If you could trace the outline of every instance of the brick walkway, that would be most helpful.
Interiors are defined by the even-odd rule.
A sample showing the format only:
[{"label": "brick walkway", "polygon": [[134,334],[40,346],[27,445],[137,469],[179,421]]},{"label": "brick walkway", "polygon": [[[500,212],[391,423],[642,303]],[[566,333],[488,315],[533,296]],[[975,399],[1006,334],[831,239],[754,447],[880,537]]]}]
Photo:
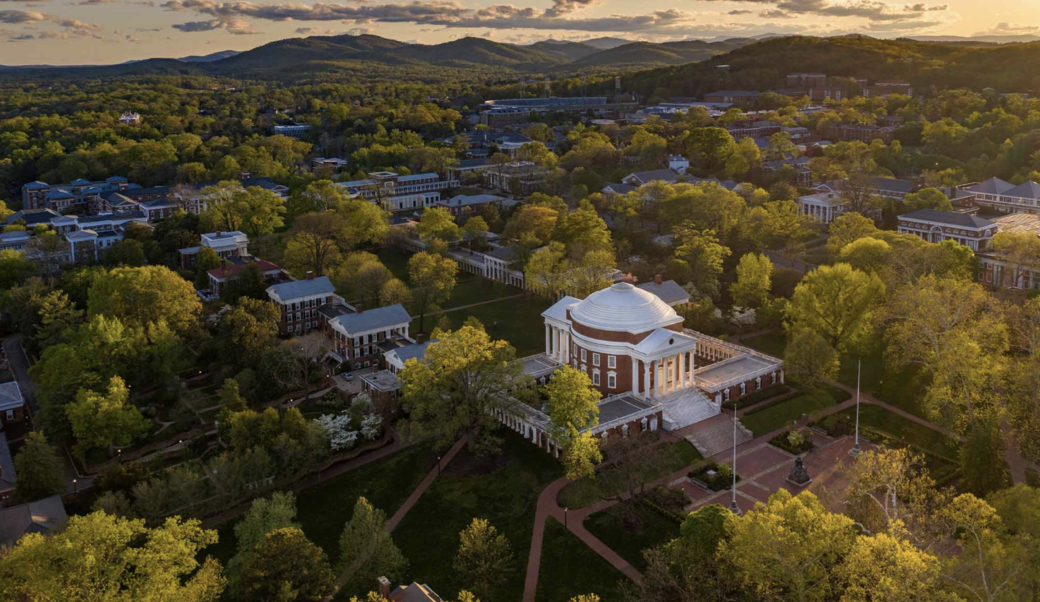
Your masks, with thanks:
[{"label": "brick walkway", "polygon": [[453,445],[453,447],[438,461],[438,465],[434,467],[391,518],[387,523],[386,528],[387,531],[393,531],[409,511],[432,484],[435,479],[439,476],[443,468],[447,466],[459,451],[463,448],[467,441],[466,437],[463,437]]}]

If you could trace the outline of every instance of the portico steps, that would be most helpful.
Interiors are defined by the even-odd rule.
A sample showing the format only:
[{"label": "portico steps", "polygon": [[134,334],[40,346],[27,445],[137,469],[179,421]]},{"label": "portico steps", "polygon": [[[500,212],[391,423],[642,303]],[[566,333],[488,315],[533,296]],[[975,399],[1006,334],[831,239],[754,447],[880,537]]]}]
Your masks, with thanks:
[{"label": "portico steps", "polygon": [[711,418],[719,413],[717,406],[701,391],[695,387],[690,387],[656,399],[663,404],[664,426],[665,430],[677,430],[698,422]]},{"label": "portico steps", "polygon": [[[685,438],[700,452],[703,457],[707,458],[724,451],[732,449],[734,442],[734,435],[732,418],[724,420],[719,419],[696,429]],[[736,444],[739,445],[753,439],[753,434],[737,421]]]}]

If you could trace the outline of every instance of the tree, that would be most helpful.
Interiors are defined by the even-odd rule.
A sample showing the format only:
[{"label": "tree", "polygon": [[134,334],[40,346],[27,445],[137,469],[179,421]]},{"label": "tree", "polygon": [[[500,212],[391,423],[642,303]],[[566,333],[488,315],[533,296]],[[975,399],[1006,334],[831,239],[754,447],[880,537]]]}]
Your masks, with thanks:
[{"label": "tree", "polygon": [[128,405],[129,392],[122,378],[115,376],[110,379],[105,393],[97,393],[88,389],[82,389],[77,393],[75,401],[66,406],[66,412],[76,440],[75,452],[82,460],[87,450],[96,447],[119,445],[127,445],[149,430],[150,422],[132,405]]},{"label": "tree", "polygon": [[871,274],[879,274],[888,266],[892,248],[886,241],[870,237],[864,237],[851,242],[843,247],[838,255],[838,262],[847,263],[855,269]]},{"label": "tree", "polygon": [[227,358],[237,358],[237,364],[244,367],[258,364],[266,351],[275,344],[280,316],[278,308],[271,302],[241,297],[233,309],[225,314],[220,324],[219,331],[224,344],[224,350]]},{"label": "tree", "polygon": [[935,188],[924,188],[915,193],[911,193],[906,195],[903,200],[904,205],[908,211],[914,211],[924,209],[930,209],[944,211],[949,211],[953,210],[953,206],[948,196]]},{"label": "tree", "polygon": [[872,220],[857,213],[848,213],[837,216],[828,227],[829,235],[826,246],[829,253],[836,257],[845,246],[854,241],[864,237],[873,236],[877,233],[877,229]]},{"label": "tree", "polygon": [[916,547],[907,541],[886,533],[880,533],[874,535],[859,537],[840,566],[836,570],[836,576],[842,587],[841,602],[899,601],[904,602],[957,602],[961,598],[944,591],[940,575],[940,562],[936,557]]},{"label": "tree", "polygon": [[65,484],[63,463],[55,451],[47,442],[41,431],[33,431],[28,434],[22,448],[14,459],[14,466],[17,477],[14,494],[18,501],[25,503],[64,492]]},{"label": "tree", "polygon": [[981,498],[1007,487],[1012,483],[1005,459],[1005,447],[1004,434],[993,419],[979,421],[968,434],[967,439],[960,450],[960,464],[963,476],[962,481],[962,490]]},{"label": "tree", "polygon": [[771,495],[766,504],[757,504],[754,510],[742,516],[733,515],[727,519],[726,528],[729,538],[720,544],[719,555],[754,592],[758,599],[785,599],[805,601],[831,600],[840,585],[835,570],[854,545],[856,534],[853,521],[846,516],[830,513],[811,492],[804,491],[795,496],[782,489]]},{"label": "tree", "polygon": [[424,319],[426,314],[437,309],[440,303],[447,300],[455,286],[456,282],[457,265],[452,259],[425,252],[421,252],[409,258],[408,267],[409,275],[412,285],[412,297],[420,319],[419,330],[424,332]]},{"label": "tree", "polygon": [[469,446],[480,453],[496,450],[500,441],[492,433],[498,423],[494,412],[507,412],[515,402],[512,395],[514,387],[523,383],[522,367],[514,362],[515,350],[505,341],[491,339],[485,331],[464,325],[460,330],[443,334],[437,342],[428,345],[423,361],[409,360],[401,374],[403,402],[409,407],[410,417],[403,429],[416,438],[432,438],[439,448],[447,448],[462,435],[469,436]]},{"label": "tree", "polygon": [[165,322],[176,334],[185,335],[196,328],[201,310],[201,303],[191,284],[166,267],[157,266],[115,268],[95,281],[89,292],[88,311],[90,316],[104,315],[110,318],[119,318],[126,326],[144,326],[150,323]]},{"label": "tree", "polygon": [[758,308],[765,304],[768,300],[771,287],[771,277],[773,265],[770,259],[762,254],[755,254],[749,253],[742,257],[736,268],[737,279],[730,290],[731,296],[736,304],[743,307]]},{"label": "tree", "polygon": [[808,328],[820,335],[838,352],[843,353],[857,346],[871,331],[874,316],[885,294],[885,286],[877,276],[863,273],[846,264],[838,264],[831,266],[821,266],[807,275],[797,286],[786,314],[794,326]]},{"label": "tree", "polygon": [[197,289],[201,290],[210,288],[210,281],[208,272],[221,267],[222,263],[221,259],[214,249],[207,247],[202,247],[196,256],[195,265],[195,275],[194,284]]},{"label": "tree", "polygon": [[339,214],[328,212],[307,213],[296,218],[289,232],[285,251],[286,265],[299,273],[310,271],[317,277],[325,275],[326,270],[340,257],[340,240],[346,227],[344,220]]},{"label": "tree", "polygon": [[379,291],[379,302],[380,306],[386,306],[398,304],[407,304],[411,302],[412,298],[411,291],[403,281],[397,278],[392,278],[383,283]]},{"label": "tree", "polygon": [[566,256],[566,248],[561,242],[552,242],[533,253],[524,268],[525,282],[540,296],[549,300],[556,300],[566,291],[570,283],[570,272],[573,266]]},{"label": "tree", "polygon": [[27,277],[35,272],[35,266],[22,252],[10,249],[0,250],[0,289],[7,290]]},{"label": "tree", "polygon": [[293,215],[300,215],[312,212],[328,212],[336,210],[341,202],[347,199],[344,189],[330,180],[323,179],[308,184],[306,188],[293,196],[290,200]]},{"label": "tree", "polygon": [[584,253],[569,271],[569,288],[574,295],[583,298],[612,284],[612,276],[616,270],[613,251],[608,248],[593,248]]},{"label": "tree", "polygon": [[471,247],[478,249],[482,249],[487,245],[486,241],[489,228],[487,223],[483,217],[479,216],[472,216],[467,220],[463,229],[464,238],[468,241]]},{"label": "tree", "polygon": [[583,201],[576,210],[561,214],[557,222],[553,238],[565,245],[572,256],[580,257],[593,250],[611,250],[611,236],[606,224],[589,202]]},{"label": "tree", "polygon": [[440,239],[450,243],[461,239],[460,230],[449,210],[445,208],[435,207],[425,209],[419,222],[416,226],[416,231],[424,242],[428,243],[435,239]]},{"label": "tree", "polygon": [[594,474],[594,465],[602,460],[597,440],[589,435],[588,431],[598,425],[599,408],[597,404],[601,397],[587,374],[567,365],[556,370],[544,391],[548,401],[550,418],[552,425],[552,436],[564,450],[565,463],[567,467],[567,476],[573,480]]},{"label": "tree", "polygon": [[555,209],[547,206],[524,204],[509,219],[503,231],[503,236],[508,239],[519,240],[526,234],[532,235],[538,242],[537,246],[547,243],[552,236],[559,218],[559,212]]},{"label": "tree", "polygon": [[82,321],[84,312],[76,308],[67,295],[62,290],[55,290],[48,293],[41,300],[39,312],[40,321],[36,328],[34,339],[41,349],[51,345],[66,342],[72,339],[78,326]]},{"label": "tree", "polygon": [[813,330],[806,328],[796,329],[787,346],[784,359],[787,372],[791,377],[809,388],[818,388],[836,379],[840,365],[840,358],[832,346],[821,336]]},{"label": "tree", "polygon": [[258,546],[265,541],[267,534],[279,529],[289,528],[296,529],[301,528],[296,521],[296,503],[294,494],[290,492],[275,492],[268,498],[257,498],[252,501],[250,508],[240,521],[235,524],[236,554],[228,563],[227,572],[229,579],[229,590],[240,597],[247,586],[242,579],[244,569],[252,564],[254,552]]},{"label": "tree", "polygon": [[960,494],[942,509],[942,520],[948,528],[949,545],[956,546],[955,555],[947,559],[942,568],[942,576],[954,586],[954,590],[969,599],[981,602],[993,602],[1028,599],[1031,594],[1022,586],[1035,581],[1035,573],[1031,570],[1025,571],[1027,556],[1021,539],[1008,536],[1006,525],[992,506],[970,494]]},{"label": "tree", "polygon": [[484,599],[489,599],[490,595],[506,581],[514,567],[514,555],[506,537],[498,532],[486,519],[474,518],[470,525],[459,534],[460,544],[452,565],[463,581],[474,585],[474,593]]},{"label": "tree", "polygon": [[713,230],[700,231],[692,227],[691,222],[686,222],[677,228],[675,245],[676,269],[685,274],[690,283],[702,294],[717,297],[719,290],[718,276],[723,272],[723,262],[731,253],[730,249],[722,245]]},{"label": "tree", "polygon": [[377,205],[362,199],[349,199],[341,202],[337,211],[342,218],[341,242],[345,248],[352,249],[364,244],[378,243],[383,240],[389,229],[387,213]]},{"label": "tree", "polygon": [[274,602],[284,600],[321,601],[333,585],[334,577],[324,550],[309,541],[299,528],[280,528],[267,533],[263,541],[255,547],[248,563],[243,566],[241,578],[243,586],[243,599]]},{"label": "tree", "polygon": [[345,582],[353,584],[355,589],[374,582],[382,575],[394,582],[402,578],[409,564],[393,541],[390,532],[386,527],[387,519],[383,511],[372,506],[365,497],[359,497],[355,504],[351,518],[346,524],[339,540],[340,552],[338,571]]},{"label": "tree", "polygon": [[140,241],[128,238],[116,242],[103,251],[102,256],[102,260],[105,265],[112,266],[143,266],[146,262],[146,257],[144,247]]},{"label": "tree", "polygon": [[238,230],[242,222],[241,207],[239,201],[239,195],[245,191],[238,181],[228,179],[201,189],[198,195],[200,206],[205,207],[203,218],[216,229],[222,231],[233,231]]},{"label": "tree", "polygon": [[66,530],[53,535],[31,533],[22,537],[0,564],[0,598],[7,600],[146,600],[158,602],[214,602],[219,599],[225,584],[219,562],[210,557],[200,563],[198,557],[201,550],[217,541],[216,531],[202,529],[199,520],[182,520],[178,517],[167,518],[160,526],[149,530],[142,519],[132,520],[97,512],[88,515],[70,517]]},{"label": "tree", "polygon": [[261,235],[270,234],[285,224],[282,216],[286,213],[285,201],[275,193],[256,186],[251,186],[241,193],[237,201],[241,208],[241,229],[255,241],[259,242]]}]

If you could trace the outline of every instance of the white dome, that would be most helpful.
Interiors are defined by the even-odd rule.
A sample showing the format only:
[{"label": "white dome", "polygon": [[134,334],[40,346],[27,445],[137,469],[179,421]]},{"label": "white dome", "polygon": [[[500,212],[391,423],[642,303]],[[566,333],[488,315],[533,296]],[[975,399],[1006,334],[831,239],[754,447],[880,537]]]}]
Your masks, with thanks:
[{"label": "white dome", "polygon": [[585,326],[602,330],[641,333],[682,321],[673,308],[666,304],[655,294],[638,288],[628,283],[618,283],[592,294],[572,307],[571,312],[572,321]]}]

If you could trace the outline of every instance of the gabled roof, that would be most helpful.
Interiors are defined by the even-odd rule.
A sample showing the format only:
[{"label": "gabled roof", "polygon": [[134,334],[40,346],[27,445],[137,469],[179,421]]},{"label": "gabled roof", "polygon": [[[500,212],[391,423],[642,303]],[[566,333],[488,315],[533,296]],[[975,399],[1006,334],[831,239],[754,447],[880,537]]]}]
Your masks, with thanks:
[{"label": "gabled roof", "polygon": [[972,215],[957,212],[936,210],[932,209],[923,209],[901,215],[898,217],[913,220],[918,220],[939,223],[965,228],[975,228],[980,229],[989,227],[995,225],[995,222]]},{"label": "gabled roof", "polygon": [[677,352],[682,349],[696,343],[696,339],[688,335],[665,328],[657,328],[635,346],[636,351],[645,355],[653,355],[665,350],[673,349]]},{"label": "gabled roof", "polygon": [[315,295],[330,294],[334,293],[335,288],[327,276],[316,277],[316,278],[292,281],[273,285],[267,289],[268,294],[276,297],[283,302],[298,298]]},{"label": "gabled roof", "polygon": [[8,224],[12,224],[22,219],[28,227],[40,223],[48,223],[53,219],[62,215],[52,209],[48,209],[24,210],[18,211],[8,216],[4,221]]},{"label": "gabled roof", "polygon": [[439,204],[446,205],[450,207],[461,207],[501,202],[506,198],[497,195],[489,194],[476,194],[474,195],[458,195],[446,200],[440,202]]},{"label": "gabled roof", "polygon": [[569,307],[579,302],[581,300],[571,296],[565,296],[540,314],[544,317],[548,317],[563,322],[567,322],[567,311]]},{"label": "gabled roof", "polygon": [[913,192],[917,185],[917,183],[911,180],[876,177],[871,177],[875,188],[881,190],[885,190],[908,193]]},{"label": "gabled roof", "polygon": [[668,183],[677,183],[680,177],[676,172],[670,169],[653,170],[637,172],[625,176],[624,180],[634,179],[645,184],[654,181],[664,181]]},{"label": "gabled roof", "polygon": [[42,189],[49,188],[50,185],[44,182],[40,181],[35,181],[27,183],[22,187],[28,190],[37,190]]},{"label": "gabled roof", "polygon": [[437,342],[437,338],[425,342],[408,345],[386,353],[388,361],[392,355],[402,364],[406,363],[410,359],[422,360],[430,344]]},{"label": "gabled roof", "polygon": [[397,304],[356,313],[341,314],[329,322],[334,325],[339,325],[348,335],[383,329],[402,324],[407,324],[411,322],[411,317],[401,304]]}]

